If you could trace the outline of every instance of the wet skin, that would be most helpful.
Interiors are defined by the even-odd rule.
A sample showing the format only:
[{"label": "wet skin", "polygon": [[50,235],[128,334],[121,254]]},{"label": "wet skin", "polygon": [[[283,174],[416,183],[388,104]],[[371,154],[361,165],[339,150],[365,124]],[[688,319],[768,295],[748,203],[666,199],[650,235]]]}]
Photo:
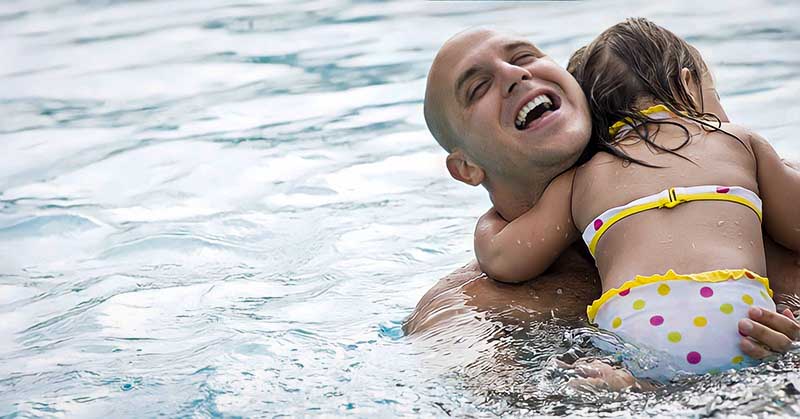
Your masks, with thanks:
[{"label": "wet skin", "polygon": [[[495,281],[484,274],[474,260],[441,279],[421,298],[414,311],[404,324],[406,334],[418,334],[440,327],[448,327],[448,319],[457,312],[446,309],[449,307],[460,307],[459,312],[472,311],[486,314],[487,319],[512,324],[523,324],[533,321],[542,321],[555,317],[567,320],[586,321],[586,307],[601,294],[600,279],[593,261],[581,244],[576,244],[561,255],[545,274],[533,280],[518,284],[507,284]],[[792,310],[800,310],[800,305],[794,296],[800,294],[800,256],[766,239],[768,271],[777,304],[784,304]],[[768,331],[761,331],[765,339],[774,338]],[[513,310],[508,309],[513,302]],[[757,350],[754,355],[762,355]]]},{"label": "wet skin", "polygon": [[[588,141],[588,111],[582,93],[576,96],[571,77],[530,44],[518,43],[519,39],[488,31],[475,31],[457,35],[443,46],[431,69],[426,92],[426,120],[434,136],[456,136],[460,139],[451,150],[446,163],[453,177],[467,184],[485,186],[497,211],[508,220],[517,217],[535,202],[549,181],[573,164]],[[413,335],[451,326],[449,319],[468,311],[484,313],[474,318],[514,324],[523,324],[555,317],[585,322],[585,307],[600,295],[600,281],[593,261],[582,245],[573,245],[540,278],[517,285],[499,283],[484,275],[475,261],[443,278],[424,295],[404,326],[405,333]],[[740,320],[740,331],[760,344],[743,337],[742,350],[749,355],[758,358],[788,349],[792,340],[800,339],[800,329],[795,321],[784,315],[750,311],[750,320]],[[778,305],[787,301],[792,309],[800,308],[787,295],[800,294],[800,256],[781,247],[765,236],[767,270]],[[513,126],[513,116],[518,105],[538,89],[549,88],[548,93],[559,96],[563,118],[554,118],[542,127],[521,132]],[[716,112],[725,119],[724,111],[709,91],[696,93],[720,109]]]}]

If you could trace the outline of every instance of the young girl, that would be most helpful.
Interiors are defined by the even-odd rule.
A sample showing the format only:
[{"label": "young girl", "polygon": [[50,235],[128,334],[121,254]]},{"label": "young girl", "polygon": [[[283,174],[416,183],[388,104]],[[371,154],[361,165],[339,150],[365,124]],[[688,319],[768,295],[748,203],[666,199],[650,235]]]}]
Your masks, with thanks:
[{"label": "young girl", "polygon": [[768,142],[747,128],[719,121],[703,98],[714,92],[709,72],[698,53],[683,40],[646,19],[629,19],[606,30],[578,54],[578,62],[571,65],[591,107],[593,134],[586,163],[555,178],[533,208],[509,224],[492,209],[479,219],[475,237],[476,254],[482,269],[496,280],[518,282],[539,276],[577,237],[582,237],[595,259],[603,284],[603,295],[587,309],[589,320],[631,342],[657,352],[663,362],[646,377],[663,378],[678,372],[701,373],[741,366],[745,358],[739,348],[738,320],[745,317],[750,305],[775,311],[766,274],[762,224],[776,241],[794,251],[800,250],[800,173],[784,165]]}]

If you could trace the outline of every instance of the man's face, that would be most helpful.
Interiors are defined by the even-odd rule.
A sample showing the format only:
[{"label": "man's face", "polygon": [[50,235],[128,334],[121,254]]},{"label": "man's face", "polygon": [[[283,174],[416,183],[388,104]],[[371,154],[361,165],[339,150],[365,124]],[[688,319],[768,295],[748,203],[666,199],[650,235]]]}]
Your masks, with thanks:
[{"label": "man's face", "polygon": [[444,45],[433,64],[429,77],[427,94],[439,117],[445,119],[451,133],[460,139],[459,147],[479,166],[485,170],[489,179],[494,175],[522,178],[538,175],[554,176],[574,164],[588,141],[591,129],[588,107],[584,94],[572,76],[529,42],[523,39],[486,30],[457,35]]}]

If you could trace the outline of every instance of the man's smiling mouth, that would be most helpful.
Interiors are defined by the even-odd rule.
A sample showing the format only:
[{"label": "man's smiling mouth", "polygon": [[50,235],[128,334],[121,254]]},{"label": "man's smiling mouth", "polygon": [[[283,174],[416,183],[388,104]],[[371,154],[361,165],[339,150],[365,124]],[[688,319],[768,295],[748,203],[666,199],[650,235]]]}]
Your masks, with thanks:
[{"label": "man's smiling mouth", "polygon": [[559,104],[557,100],[553,100],[546,94],[541,94],[535,97],[522,107],[518,113],[515,122],[516,129],[522,130],[526,129],[532,122],[544,116],[547,111],[554,111],[559,108]]}]

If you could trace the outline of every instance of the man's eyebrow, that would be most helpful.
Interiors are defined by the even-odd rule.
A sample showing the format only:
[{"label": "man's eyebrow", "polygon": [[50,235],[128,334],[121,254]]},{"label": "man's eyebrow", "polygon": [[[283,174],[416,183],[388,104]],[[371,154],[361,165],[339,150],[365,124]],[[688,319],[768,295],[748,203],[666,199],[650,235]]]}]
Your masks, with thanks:
[{"label": "man's eyebrow", "polygon": [[517,41],[508,44],[503,47],[503,48],[505,52],[509,52],[522,47],[532,47],[532,48],[537,50],[537,53],[539,50],[534,45],[527,41]]}]

